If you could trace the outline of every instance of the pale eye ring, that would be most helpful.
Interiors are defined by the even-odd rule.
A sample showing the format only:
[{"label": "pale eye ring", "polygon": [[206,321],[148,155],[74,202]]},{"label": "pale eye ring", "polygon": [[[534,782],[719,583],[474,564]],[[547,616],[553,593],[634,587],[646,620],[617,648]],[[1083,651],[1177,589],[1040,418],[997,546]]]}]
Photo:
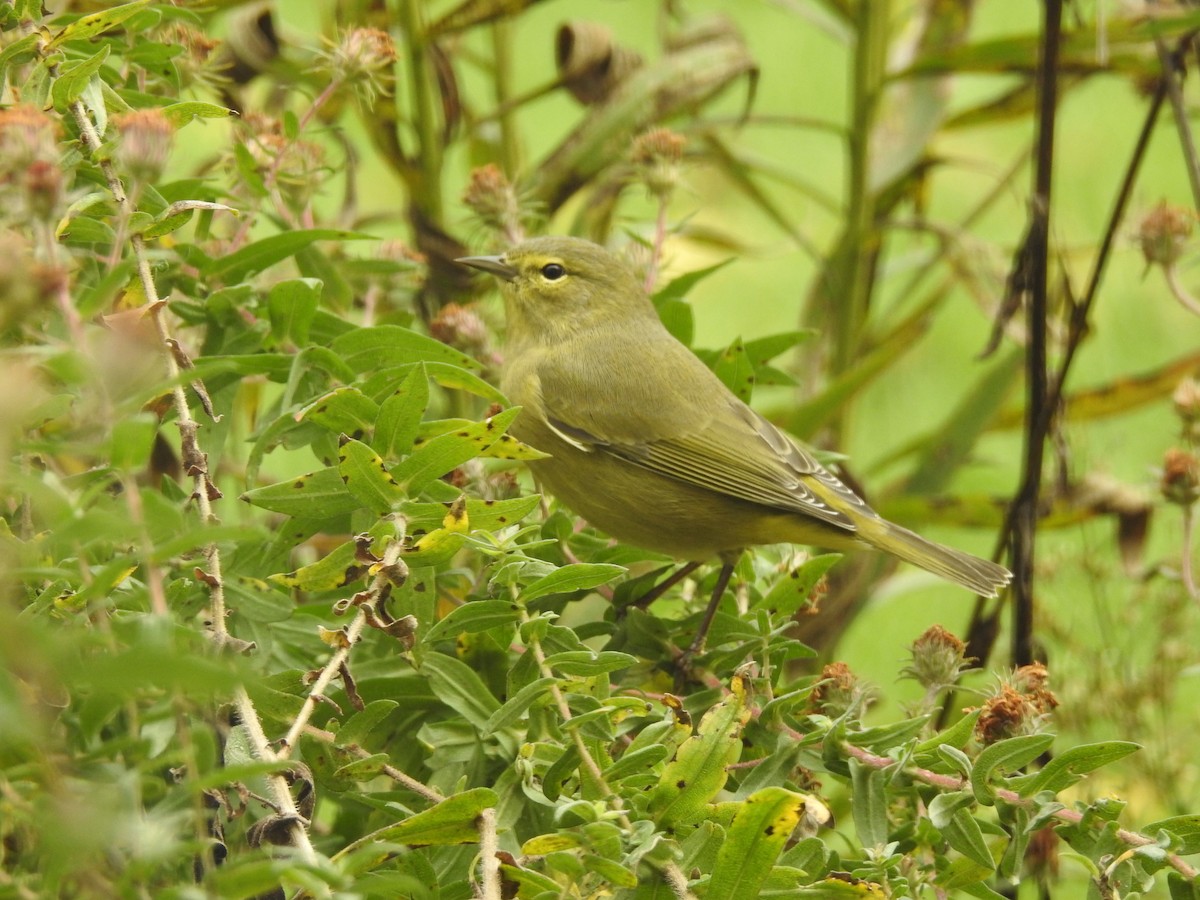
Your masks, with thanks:
[{"label": "pale eye ring", "polygon": [[548,263],[542,267],[540,271],[544,278],[550,281],[555,281],[566,275],[566,270],[561,264],[555,263]]}]

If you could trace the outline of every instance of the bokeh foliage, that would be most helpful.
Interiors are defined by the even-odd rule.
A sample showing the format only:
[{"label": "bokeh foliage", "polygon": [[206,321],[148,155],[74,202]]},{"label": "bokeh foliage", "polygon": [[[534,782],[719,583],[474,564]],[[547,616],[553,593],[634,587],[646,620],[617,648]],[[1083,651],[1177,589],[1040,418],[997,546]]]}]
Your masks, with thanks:
[{"label": "bokeh foliage", "polygon": [[[906,592],[922,605],[942,589],[898,579],[882,560],[766,548],[743,560],[701,656],[681,664],[715,574],[703,568],[648,609],[637,603],[671,561],[610,541],[535,495],[519,465],[540,452],[505,434],[516,413],[493,386],[503,332],[457,257],[543,231],[574,232],[620,246],[642,270],[665,323],[736,391],[804,438],[854,451],[873,403],[926,372],[939,386],[911,427],[869,436],[874,503],[891,517],[978,543],[1000,530],[1016,466],[980,475],[980,458],[1018,458],[1027,286],[988,256],[1018,246],[1018,233],[987,243],[985,223],[1027,174],[1028,137],[972,191],[955,189],[954,142],[962,133],[1030,123],[1042,43],[1034,21],[979,35],[988,4],[825,2],[747,5],[718,16],[703,3],[662,3],[654,28],[622,20],[633,4],[613,4],[611,28],[587,18],[588,4],[556,3],[54,4],[0,4],[0,444],[0,560],[8,586],[0,622],[0,894],[18,896],[700,897],[995,896],[1052,882],[1065,858],[1093,896],[1197,895],[1195,775],[1152,720],[1178,715],[1196,616],[1187,567],[1196,490],[1195,340],[1156,349],[1152,369],[1116,367],[1100,384],[1066,383],[1038,532],[1115,522],[1103,556],[1121,595],[1103,648],[1050,614],[1033,637],[1079,666],[1032,665],[959,691],[968,658],[991,653],[1004,608],[979,608],[970,646],[923,618],[903,672],[915,692],[868,716],[878,692],[831,655],[871,601]],[[1064,97],[1102,77],[1136,84],[1165,109],[1164,59],[1189,51],[1195,12],[1076,21],[1060,47]],[[1071,463],[1072,426],[1105,419],[1128,429],[1148,409],[1182,433],[1162,469],[1163,500]],[[786,244],[786,328],[756,333],[748,302],[719,346],[707,346],[692,302],[746,268],[727,259]],[[1098,276],[1077,287],[1095,256],[1055,240],[1048,331],[1054,368],[1085,346]],[[779,106],[780,45],[813,48],[815,34],[841,51],[848,77],[826,75],[843,108],[837,122],[816,120],[793,93]],[[1178,270],[1192,218],[1166,206],[1138,232],[1145,259],[1167,272],[1157,317],[1196,330]],[[1134,784],[1157,795],[1134,810],[1087,785],[1142,757]],[[1145,531],[1152,512],[1182,525],[1147,567]],[[996,82],[955,94],[949,74]],[[761,139],[771,128],[789,135],[781,156]]]}]

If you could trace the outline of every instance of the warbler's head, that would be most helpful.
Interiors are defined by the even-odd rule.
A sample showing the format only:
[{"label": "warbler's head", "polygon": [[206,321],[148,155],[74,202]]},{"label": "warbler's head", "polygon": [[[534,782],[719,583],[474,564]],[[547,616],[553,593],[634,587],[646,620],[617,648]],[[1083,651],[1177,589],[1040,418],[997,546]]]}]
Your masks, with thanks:
[{"label": "warbler's head", "polygon": [[531,239],[516,245],[501,255],[460,258],[460,262],[501,278],[511,339],[553,341],[582,330],[649,315],[656,318],[653,307],[637,277],[628,264],[597,244],[579,238],[551,236]]}]

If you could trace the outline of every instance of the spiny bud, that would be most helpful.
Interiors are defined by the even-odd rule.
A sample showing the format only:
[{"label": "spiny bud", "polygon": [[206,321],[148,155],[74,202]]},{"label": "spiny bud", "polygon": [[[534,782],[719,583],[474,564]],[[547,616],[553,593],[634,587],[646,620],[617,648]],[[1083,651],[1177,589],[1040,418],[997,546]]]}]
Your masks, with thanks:
[{"label": "spiny bud", "polygon": [[226,65],[215,52],[221,42],[182,22],[173,22],[163,27],[159,39],[168,46],[181,48],[181,52],[171,59],[179,75],[181,84],[185,87],[197,85],[212,87],[225,80],[221,74],[221,67]]},{"label": "spiny bud", "polygon": [[836,662],[826,665],[822,670],[820,680],[813,689],[809,701],[809,708],[832,718],[836,718],[857,707],[864,707],[869,700],[869,693],[851,669],[844,662]]},{"label": "spiny bud", "polygon": [[651,194],[660,200],[665,200],[673,190],[679,178],[680,166],[686,146],[686,138],[666,128],[655,128],[640,135],[633,143],[630,154],[630,158],[639,179],[644,183]]},{"label": "spiny bud", "polygon": [[902,673],[912,678],[928,690],[936,690],[956,683],[960,674],[969,665],[964,655],[965,645],[959,638],[938,625],[934,625],[915,640],[910,649],[912,656],[911,664],[903,669]]},{"label": "spiny bud", "polygon": [[1177,448],[1171,448],[1164,456],[1160,489],[1165,499],[1169,502],[1187,507],[1193,504],[1200,496],[1200,461],[1190,452]]},{"label": "spiny bud", "polygon": [[174,134],[174,128],[164,113],[156,108],[146,108],[125,113],[115,117],[113,121],[120,133],[120,141],[115,152],[115,160],[120,170],[137,182],[152,183],[161,175],[170,152]]},{"label": "spiny bud", "polygon": [[1043,664],[1035,663],[1018,669],[1001,682],[996,692],[984,704],[975,728],[977,738],[982,744],[990,745],[1008,738],[1040,733],[1053,709],[1058,706],[1058,700],[1047,688],[1048,673]]},{"label": "spiny bud", "polygon": [[1148,265],[1155,265],[1172,266],[1178,259],[1192,231],[1195,217],[1190,211],[1180,207],[1170,206],[1163,200],[1150,212],[1144,216],[1138,228],[1137,237],[1140,247]]},{"label": "spiny bud", "polygon": [[1183,423],[1183,433],[1184,439],[1190,442],[1200,442],[1200,382],[1189,376],[1181,380],[1173,393],[1172,398],[1175,411]]},{"label": "spiny bud", "polygon": [[21,173],[36,162],[48,162],[57,163],[59,158],[57,142],[59,127],[58,121],[32,105],[20,104],[0,110],[0,177]]},{"label": "spiny bud", "polygon": [[358,90],[364,103],[371,103],[379,93],[387,93],[391,85],[391,69],[397,58],[395,45],[389,33],[373,28],[354,28],[344,34],[326,55],[334,78],[346,82]]},{"label": "spiny bud", "polygon": [[515,190],[507,178],[497,166],[490,163],[472,170],[468,185],[461,200],[480,220],[486,227],[502,235],[511,242],[516,243],[523,239],[524,235],[519,204]]}]

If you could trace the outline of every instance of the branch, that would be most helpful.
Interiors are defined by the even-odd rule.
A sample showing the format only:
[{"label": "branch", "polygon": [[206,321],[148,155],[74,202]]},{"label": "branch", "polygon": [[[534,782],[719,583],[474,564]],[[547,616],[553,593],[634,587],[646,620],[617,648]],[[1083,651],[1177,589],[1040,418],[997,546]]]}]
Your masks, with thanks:
[{"label": "branch", "polygon": [[1027,401],[1024,458],[1022,479],[1013,503],[1010,537],[1012,555],[1014,612],[1012,661],[1017,667],[1033,662],[1033,578],[1035,538],[1046,435],[1052,407],[1048,407],[1047,306],[1052,175],[1057,88],[1057,76],[1062,10],[1062,0],[1046,0],[1038,81],[1038,120],[1031,219],[1026,250],[1028,254],[1030,299],[1027,315]]},{"label": "branch", "polygon": [[[969,779],[936,773],[929,770],[914,766],[903,768],[904,774],[918,781],[946,791],[971,790]],[[877,755],[842,741],[840,747],[845,754],[872,768],[882,770],[894,767],[897,760]],[[1129,847],[1151,846],[1157,844],[1157,840],[1141,833],[1124,829],[1116,829],[1115,836]],[[1007,789],[995,788],[995,795],[1010,805],[1033,809],[1035,805],[1034,800]],[[1166,854],[1164,858],[1168,864],[1186,878],[1195,879],[1200,872],[1176,854]],[[1051,817],[1067,824],[1080,824],[1083,820],[1084,814],[1078,810],[1062,809],[1053,813]]]}]

